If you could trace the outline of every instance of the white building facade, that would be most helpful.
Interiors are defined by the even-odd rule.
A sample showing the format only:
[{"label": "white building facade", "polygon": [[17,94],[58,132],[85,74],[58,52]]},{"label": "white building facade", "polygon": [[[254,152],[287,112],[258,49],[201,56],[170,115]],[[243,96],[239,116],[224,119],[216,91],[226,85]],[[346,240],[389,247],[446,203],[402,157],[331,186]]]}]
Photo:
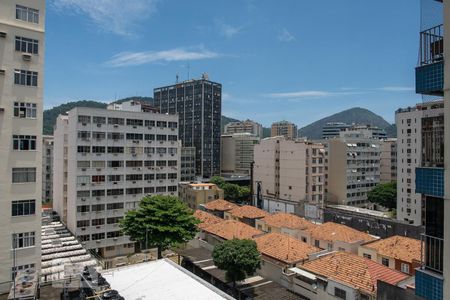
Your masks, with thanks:
[{"label": "white building facade", "polygon": [[137,208],[140,200],[146,195],[162,194],[167,195],[177,195],[177,188],[180,176],[180,143],[178,139],[178,116],[147,112],[127,111],[86,108],[73,108],[66,116],[58,116],[54,137],[54,207],[67,227],[79,240],[83,241],[87,249],[95,249],[100,256],[107,257],[134,253],[134,243],[126,236],[122,236],[118,223],[127,211]]},{"label": "white building facade", "polygon": [[[40,245],[41,205],[42,145],[44,66],[45,0],[23,1],[0,1],[0,122],[1,126],[0,145],[0,189],[1,193],[0,206],[0,283],[11,281],[15,271],[30,268],[40,269]],[[9,284],[0,284],[0,293],[9,290]]]}]

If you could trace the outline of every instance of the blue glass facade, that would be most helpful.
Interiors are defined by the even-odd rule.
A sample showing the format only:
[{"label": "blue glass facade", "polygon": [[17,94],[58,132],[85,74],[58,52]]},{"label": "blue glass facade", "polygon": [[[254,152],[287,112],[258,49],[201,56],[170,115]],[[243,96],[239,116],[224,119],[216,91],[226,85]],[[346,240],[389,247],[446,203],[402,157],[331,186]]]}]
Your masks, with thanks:
[{"label": "blue glass facade", "polygon": [[436,277],[429,272],[420,269],[416,269],[415,276],[415,281],[416,289],[415,291],[416,295],[420,296],[427,300],[443,300],[443,278],[436,274]]},{"label": "blue glass facade", "polygon": [[442,61],[431,64],[422,66],[416,68],[416,93],[422,94],[435,95],[443,95],[444,71],[444,65],[443,61]]},{"label": "blue glass facade", "polygon": [[424,194],[435,197],[444,197],[444,168],[416,168],[416,193]]}]

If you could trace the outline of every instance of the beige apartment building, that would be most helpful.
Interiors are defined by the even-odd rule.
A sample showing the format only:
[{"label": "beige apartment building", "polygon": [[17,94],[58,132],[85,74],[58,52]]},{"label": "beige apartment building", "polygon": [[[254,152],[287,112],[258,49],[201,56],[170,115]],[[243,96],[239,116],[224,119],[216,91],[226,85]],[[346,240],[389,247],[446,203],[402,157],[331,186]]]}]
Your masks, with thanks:
[{"label": "beige apartment building", "polygon": [[260,203],[265,210],[271,212],[282,212],[293,213],[315,219],[320,218],[319,211],[323,204],[324,196],[324,148],[322,144],[314,143],[303,141],[294,141],[281,136],[263,139],[259,145],[255,145],[254,158],[254,174],[253,183],[255,193],[260,194],[262,203]]},{"label": "beige apartment building", "polygon": [[259,143],[260,138],[249,133],[235,133],[237,134],[221,135],[221,174],[229,174],[250,175],[251,171],[251,167],[254,157],[254,146]]},{"label": "beige apartment building", "polygon": [[384,183],[395,182],[397,179],[397,138],[386,139],[381,141],[380,148],[380,183]]},{"label": "beige apartment building", "polygon": [[44,39],[45,27],[45,0],[25,0],[19,1],[9,0],[0,2],[0,119],[1,125],[0,146],[0,189],[1,193],[0,206],[0,280],[0,293],[8,291],[15,271],[30,268],[40,269],[41,233],[42,153],[43,100],[45,43]]},{"label": "beige apartment building", "polygon": [[263,138],[263,128],[261,124],[251,120],[244,120],[246,121],[233,122],[226,124],[224,128],[224,133],[225,135],[229,134],[242,133],[249,133],[259,138]]},{"label": "beige apartment building", "polygon": [[296,139],[298,135],[298,129],[296,125],[290,122],[286,121],[279,121],[281,122],[276,122],[272,124],[271,129],[271,137],[282,136],[286,137],[288,139]]},{"label": "beige apartment building", "polygon": [[192,209],[198,209],[202,206],[211,201],[224,198],[224,191],[214,184],[210,183],[196,183],[180,182],[178,189],[178,195],[179,199],[185,203]]},{"label": "beige apartment building", "polygon": [[[134,253],[134,244],[127,236],[123,236],[117,224],[127,211],[137,208],[140,201],[145,195],[176,195],[180,174],[180,143],[178,139],[178,116],[142,111],[144,107],[136,104],[132,106],[110,107],[114,109],[76,108],[69,111],[67,115],[59,115],[54,134],[54,170],[53,175],[54,189],[54,208],[59,214],[63,222],[76,237],[83,242],[86,248],[95,250],[102,257],[110,257]],[[123,111],[124,107],[133,111]]]},{"label": "beige apartment building", "polygon": [[49,136],[45,135],[47,136],[43,136],[42,147],[43,147],[42,152],[42,201],[45,202],[51,201],[53,194],[53,145],[54,141],[53,140],[53,136]]},{"label": "beige apartment building", "polygon": [[327,140],[327,202],[335,204],[349,205],[363,207],[367,205],[367,193],[375,187],[380,181],[380,140],[367,135],[363,132],[352,130],[340,132],[340,137]]},{"label": "beige apartment building", "polygon": [[181,162],[180,171],[181,175],[180,181],[184,182],[189,181],[187,182],[192,182],[196,180],[195,172],[196,168],[195,167],[195,147],[181,147]]}]

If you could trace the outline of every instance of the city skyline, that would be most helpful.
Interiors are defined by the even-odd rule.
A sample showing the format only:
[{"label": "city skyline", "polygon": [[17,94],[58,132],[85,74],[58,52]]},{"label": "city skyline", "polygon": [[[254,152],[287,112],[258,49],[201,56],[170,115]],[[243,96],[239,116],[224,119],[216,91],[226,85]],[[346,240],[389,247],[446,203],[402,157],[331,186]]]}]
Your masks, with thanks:
[{"label": "city skyline", "polygon": [[[191,4],[162,1],[139,0],[122,7],[114,1],[95,3],[78,0],[50,0],[47,12],[47,60],[45,109],[70,101],[89,99],[106,102],[135,95],[151,97],[153,88],[175,83],[177,73],[180,79],[197,78],[204,72],[209,73],[211,80],[223,83],[223,115],[239,119],[254,119],[267,127],[274,121],[287,119],[301,127],[321,118],[355,106],[368,108],[393,123],[395,110],[421,101],[414,91],[414,75],[412,71],[417,63],[417,55],[419,2],[412,6],[410,1],[382,2],[365,4],[354,2],[352,6],[344,6],[330,1],[327,6],[308,3],[289,2],[282,6],[264,1],[237,1],[230,4],[199,2]],[[212,13],[205,15],[204,11],[209,9]]]}]

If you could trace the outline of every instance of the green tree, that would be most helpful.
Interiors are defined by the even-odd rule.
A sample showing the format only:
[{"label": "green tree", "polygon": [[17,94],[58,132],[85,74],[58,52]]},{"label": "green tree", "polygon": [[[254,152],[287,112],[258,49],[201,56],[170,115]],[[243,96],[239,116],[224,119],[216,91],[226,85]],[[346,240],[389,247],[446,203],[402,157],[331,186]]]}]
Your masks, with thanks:
[{"label": "green tree", "polygon": [[247,200],[251,200],[251,191],[249,186],[240,186],[240,198],[245,201]]},{"label": "green tree", "polygon": [[256,242],[252,240],[247,240],[231,239],[233,240],[228,240],[220,244],[216,245],[213,251],[213,260],[215,265],[220,269],[226,271],[225,276],[227,281],[232,282],[234,287],[237,281],[243,280],[248,276],[253,275],[260,266],[260,253],[258,252]]},{"label": "green tree", "polygon": [[158,251],[158,258],[162,258],[162,251],[176,244],[186,242],[194,238],[197,231],[197,225],[200,221],[193,216],[193,211],[190,209],[176,197],[170,196],[157,195],[155,196],[147,196],[142,199],[137,209],[128,211],[120,223],[120,227],[123,233],[130,236],[132,240],[147,244],[145,246],[157,247]]},{"label": "green tree", "polygon": [[240,199],[241,195],[239,185],[227,183],[222,187],[224,191],[224,195],[225,199],[235,201],[239,199]]},{"label": "green tree", "polygon": [[378,184],[375,188],[368,192],[368,200],[373,203],[375,203],[387,208],[392,209],[396,208],[397,202],[397,187],[396,182],[391,182],[389,183]]},{"label": "green tree", "polygon": [[223,187],[226,183],[224,179],[222,177],[218,176],[214,176],[210,179],[210,183],[216,184],[219,188],[223,188]]}]

